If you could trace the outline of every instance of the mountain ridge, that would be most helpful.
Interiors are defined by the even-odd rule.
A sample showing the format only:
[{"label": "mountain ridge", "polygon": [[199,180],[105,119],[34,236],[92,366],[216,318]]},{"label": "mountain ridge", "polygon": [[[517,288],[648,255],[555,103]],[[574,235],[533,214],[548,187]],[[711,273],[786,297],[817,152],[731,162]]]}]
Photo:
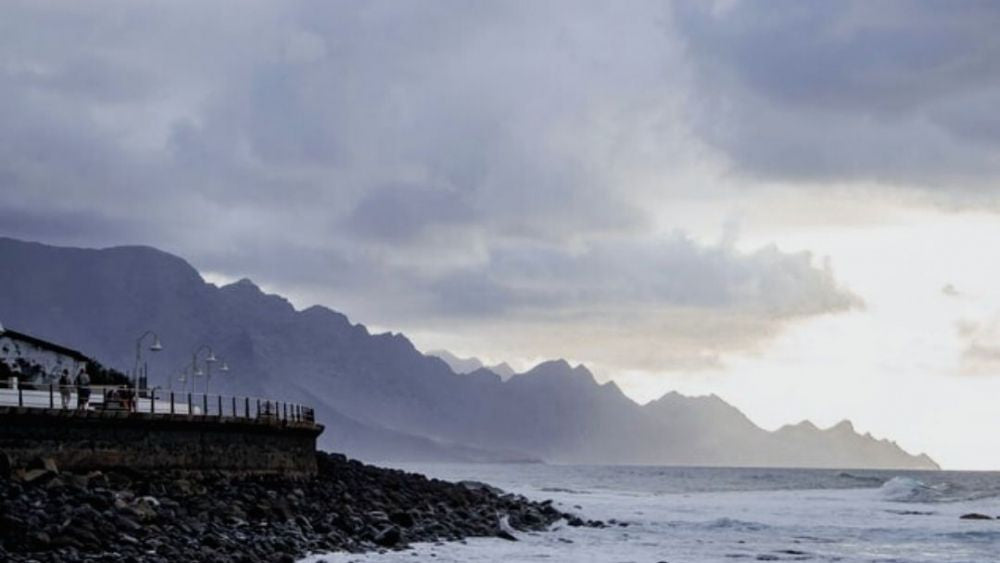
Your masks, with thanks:
[{"label": "mountain ridge", "polygon": [[502,362],[492,365],[486,365],[483,361],[476,357],[462,358],[444,349],[436,349],[425,353],[428,355],[437,357],[444,361],[455,373],[464,374],[470,374],[482,370],[486,370],[497,375],[503,380],[507,380],[516,375],[516,371],[506,362]]},{"label": "mountain ridge", "polygon": [[[400,459],[425,448],[428,457],[444,459],[541,460],[567,463],[624,463],[936,468],[930,457],[909,455],[893,443],[848,432],[839,440],[822,431],[766,432],[721,398],[697,399],[671,393],[640,407],[615,385],[599,384],[587,368],[559,360],[545,362],[507,380],[490,373],[456,374],[444,360],[423,354],[399,332],[374,334],[342,313],[320,305],[297,310],[285,297],[266,293],[247,278],[219,287],[208,282],[185,260],[150,247],[132,246],[96,250],[58,247],[0,237],[0,261],[11,266],[0,272],[0,320],[7,326],[92,352],[102,363],[129,366],[137,334],[155,327],[166,349],[150,360],[154,384],[165,384],[163,377],[190,363],[190,349],[207,342],[229,363],[232,375],[197,382],[199,391],[210,383],[212,392],[255,394],[316,405],[318,417],[332,421],[322,440],[323,447],[359,452],[369,459]],[[369,442],[361,444],[339,429],[356,425]]]}]

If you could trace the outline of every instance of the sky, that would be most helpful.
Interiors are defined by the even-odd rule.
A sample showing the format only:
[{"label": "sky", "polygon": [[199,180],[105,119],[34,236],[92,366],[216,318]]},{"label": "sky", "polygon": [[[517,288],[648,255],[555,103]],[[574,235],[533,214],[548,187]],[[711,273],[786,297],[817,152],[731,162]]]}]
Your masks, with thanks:
[{"label": "sky", "polygon": [[848,417],[858,429],[928,454],[950,469],[1000,469],[1000,260],[1000,125],[1000,4],[986,2],[629,1],[375,1],[359,2],[4,2],[0,16],[0,235],[87,248],[144,243],[180,255],[218,284],[246,277],[302,306],[321,303],[379,330],[403,331],[423,350],[442,349],[524,369],[543,359],[563,358],[582,363],[641,403],[671,391],[720,395],[769,430],[807,418],[825,427]]}]

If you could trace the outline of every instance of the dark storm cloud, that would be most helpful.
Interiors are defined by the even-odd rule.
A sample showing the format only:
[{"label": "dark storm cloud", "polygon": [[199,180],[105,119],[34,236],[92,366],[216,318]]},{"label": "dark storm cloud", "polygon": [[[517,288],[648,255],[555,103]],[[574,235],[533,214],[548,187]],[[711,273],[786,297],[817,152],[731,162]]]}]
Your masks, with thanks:
[{"label": "dark storm cloud", "polygon": [[756,175],[780,179],[853,181],[860,180],[957,188],[956,183],[991,189],[1000,164],[995,155],[1000,146],[1000,124],[987,108],[1000,105],[1000,5],[994,2],[803,2],[779,0],[764,7],[752,2],[675,2],[676,28],[684,39],[696,77],[697,132],[727,155],[738,169]]},{"label": "dark storm cloud", "polygon": [[[703,244],[683,235],[663,237],[653,230],[657,212],[686,187],[669,175],[690,164],[683,148],[690,139],[676,107],[689,75],[673,34],[670,9],[662,3],[465,2],[109,3],[75,4],[12,3],[0,8],[0,226],[5,234],[62,243],[147,243],[183,255],[205,271],[236,278],[248,275],[269,286],[308,295],[385,326],[414,326],[441,320],[462,331],[462,319],[507,321],[574,316],[588,307],[611,314],[617,323],[677,308],[711,315],[713,322],[691,322],[668,329],[680,343],[669,356],[698,355],[715,333],[727,332],[726,344],[766,338],[791,318],[848,310],[860,301],[806,254],[790,254],[770,247],[748,252]],[[805,108],[811,92],[783,92],[768,69],[747,69],[751,76],[733,76],[734,53],[755,43],[736,32],[716,40],[712,17],[691,6],[681,11],[696,62],[709,57],[726,83],[761,92],[750,106],[736,106],[733,130],[696,129],[739,157],[740,136],[758,105],[780,125],[794,126],[799,114],[778,112],[765,102],[773,97]],[[781,160],[783,148],[798,150],[805,165],[816,160],[798,138],[779,146],[757,142],[763,160]],[[705,54],[706,43],[719,43],[722,52]],[[905,106],[921,108],[928,91]],[[866,105],[859,99],[841,111]],[[586,322],[608,323],[598,314]]]}]

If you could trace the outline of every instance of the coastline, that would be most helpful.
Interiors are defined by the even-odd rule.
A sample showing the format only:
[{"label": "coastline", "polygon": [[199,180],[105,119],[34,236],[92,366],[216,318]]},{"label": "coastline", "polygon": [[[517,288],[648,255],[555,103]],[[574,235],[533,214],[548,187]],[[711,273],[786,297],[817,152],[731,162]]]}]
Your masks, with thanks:
[{"label": "coastline", "polygon": [[355,552],[405,548],[413,542],[453,541],[473,537],[513,538],[509,531],[541,531],[562,518],[578,526],[586,523],[553,507],[551,501],[534,501],[475,482],[451,483],[400,470],[370,466],[338,454],[317,453],[318,475],[312,479],[271,476],[234,477],[212,472],[139,472],[126,469],[82,474],[60,472],[50,460],[37,460],[28,468],[0,478],[0,559],[7,561],[219,561],[223,562],[292,561],[314,554],[340,551]]}]

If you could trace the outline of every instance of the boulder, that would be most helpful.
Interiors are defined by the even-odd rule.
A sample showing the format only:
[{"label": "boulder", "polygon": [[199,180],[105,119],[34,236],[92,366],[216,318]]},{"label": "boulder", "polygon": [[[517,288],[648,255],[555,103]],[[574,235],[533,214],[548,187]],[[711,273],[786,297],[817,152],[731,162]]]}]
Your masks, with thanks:
[{"label": "boulder", "polygon": [[383,529],[374,536],[374,541],[377,545],[385,547],[394,547],[400,544],[402,537],[401,530],[394,524]]},{"label": "boulder", "polygon": [[13,463],[10,457],[6,452],[0,451],[0,479],[9,479],[11,475]]},{"label": "boulder", "polygon": [[58,473],[58,468],[54,460],[48,457],[35,457],[27,465],[27,469],[31,470],[34,469],[40,469],[56,473]]},{"label": "boulder", "polygon": [[992,520],[993,518],[991,516],[979,513],[967,513],[960,516],[960,519],[967,520]]},{"label": "boulder", "polygon": [[43,485],[58,475],[56,473],[46,469],[37,468],[22,471],[19,475],[21,481],[27,484]]}]

